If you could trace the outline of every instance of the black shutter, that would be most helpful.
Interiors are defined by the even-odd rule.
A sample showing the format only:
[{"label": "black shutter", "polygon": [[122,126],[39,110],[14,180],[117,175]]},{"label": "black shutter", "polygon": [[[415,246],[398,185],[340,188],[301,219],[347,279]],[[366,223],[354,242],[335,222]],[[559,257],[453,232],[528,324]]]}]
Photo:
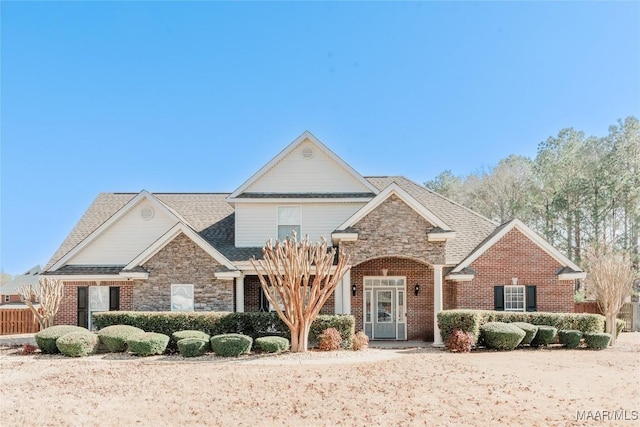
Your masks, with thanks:
[{"label": "black shutter", "polygon": [[77,287],[77,325],[88,329],[88,287]]},{"label": "black shutter", "polygon": [[109,310],[111,311],[115,311],[120,310],[120,287],[110,287],[110,291]]},{"label": "black shutter", "polygon": [[499,311],[504,311],[504,286],[494,286],[494,310]]},{"label": "black shutter", "polygon": [[526,286],[526,311],[529,312],[533,312],[537,311],[536,289],[536,285],[530,285]]}]

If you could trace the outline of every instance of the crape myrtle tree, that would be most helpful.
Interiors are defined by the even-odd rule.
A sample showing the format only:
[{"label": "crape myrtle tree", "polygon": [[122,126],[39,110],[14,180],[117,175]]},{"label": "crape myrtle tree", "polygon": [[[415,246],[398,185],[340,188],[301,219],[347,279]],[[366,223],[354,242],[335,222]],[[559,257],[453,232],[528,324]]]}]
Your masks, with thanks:
[{"label": "crape myrtle tree", "polygon": [[339,252],[336,265],[336,248],[328,250],[327,243],[324,237],[319,243],[312,243],[307,236],[298,243],[295,231],[291,238],[287,237],[284,241],[276,241],[275,246],[270,239],[263,247],[263,260],[250,260],[260,281],[264,294],[279,316],[291,331],[291,352],[307,352],[310,326],[349,268],[349,256],[342,251]]},{"label": "crape myrtle tree", "polygon": [[[62,281],[44,277],[39,280],[40,284],[39,289],[34,288],[31,284],[21,286],[18,291],[21,301],[30,309],[40,324],[41,329],[45,329],[53,325],[55,316],[59,310],[63,295],[64,286]],[[35,308],[33,303],[39,303],[39,307]]]},{"label": "crape myrtle tree", "polygon": [[616,338],[616,319],[625,301],[631,294],[633,285],[637,277],[637,272],[633,267],[631,259],[627,254],[615,251],[611,245],[604,245],[592,245],[588,250],[585,258],[586,270],[588,274],[587,278],[589,291],[594,294],[600,309],[606,318],[606,332],[612,335],[611,345],[615,344]]}]

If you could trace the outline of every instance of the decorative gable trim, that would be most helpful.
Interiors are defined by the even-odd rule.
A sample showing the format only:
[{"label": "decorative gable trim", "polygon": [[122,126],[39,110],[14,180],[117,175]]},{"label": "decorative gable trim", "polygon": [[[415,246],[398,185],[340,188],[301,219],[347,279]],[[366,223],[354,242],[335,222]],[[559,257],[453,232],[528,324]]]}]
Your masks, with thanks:
[{"label": "decorative gable trim", "polygon": [[394,182],[383,190],[374,198],[338,227],[336,231],[340,231],[352,227],[383,203],[386,200],[394,194],[431,224],[440,229],[440,235],[442,236],[451,232],[450,227],[443,221]]},{"label": "decorative gable trim", "polygon": [[290,144],[286,147],[275,157],[253,175],[232,193],[227,199],[228,202],[233,202],[248,188],[258,180],[278,163],[308,139],[314,144],[325,154],[334,161],[374,194],[378,194],[379,190],[327,147],[308,131],[305,131]]},{"label": "decorative gable trim", "polygon": [[130,270],[142,265],[155,255],[181,233],[184,234],[209,255],[221,264],[230,270],[236,270],[236,267],[226,257],[204,240],[201,236],[188,226],[182,223],[178,223],[135,258],[128,265],[124,267],[124,270]]},{"label": "decorative gable trim", "polygon": [[[540,236],[518,219],[515,219],[506,224],[497,232],[478,247],[466,258],[452,270],[452,274],[460,272],[467,267],[482,255],[509,232],[515,228],[517,229],[544,251],[557,261],[560,265],[568,267],[575,273],[567,273],[577,275],[585,274],[579,267]],[[560,280],[570,280],[561,278]]]},{"label": "decorative gable trim", "polygon": [[143,190],[134,197],[102,224],[71,250],[57,261],[48,271],[55,271],[62,267],[77,254],[95,240],[132,209],[141,201],[145,199],[152,203],[156,208],[170,217],[174,218],[176,222],[185,221],[182,217],[177,214],[174,210],[169,208],[152,194],[146,190]]}]

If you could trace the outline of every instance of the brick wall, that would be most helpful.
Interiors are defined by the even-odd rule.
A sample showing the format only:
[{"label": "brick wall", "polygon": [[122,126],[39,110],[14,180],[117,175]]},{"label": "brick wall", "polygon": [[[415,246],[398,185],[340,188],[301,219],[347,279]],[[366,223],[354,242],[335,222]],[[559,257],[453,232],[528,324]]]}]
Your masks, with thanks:
[{"label": "brick wall", "polygon": [[180,234],[142,266],[150,273],[148,279],[135,285],[133,296],[133,309],[141,311],[169,311],[171,307],[171,284],[194,284],[194,310],[199,311],[234,311],[234,285],[232,280],[215,280],[215,268],[220,264],[211,257],[184,234]]},{"label": "brick wall", "polygon": [[134,281],[65,281],[63,297],[60,308],[54,320],[54,324],[59,325],[77,325],[77,309],[78,287],[102,286],[111,287],[120,287],[120,310],[133,310],[133,293]]},{"label": "brick wall", "polygon": [[0,294],[0,305],[7,304],[16,303],[20,303],[21,301],[20,296],[16,294],[9,294],[9,301],[5,301],[5,296],[4,294]]},{"label": "brick wall", "polygon": [[573,312],[574,306],[574,280],[560,281],[555,273],[560,268],[560,264],[518,230],[514,228],[470,265],[476,272],[474,279],[470,282],[454,283],[445,283],[444,288],[453,287],[450,298],[454,299],[456,308],[481,309],[494,309],[493,290],[494,285],[512,285],[512,278],[518,278],[518,285],[536,285],[537,299],[537,311],[558,312]]},{"label": "brick wall", "polygon": [[[253,312],[260,311],[260,289],[261,287],[258,276],[246,276],[244,280],[244,306],[245,312]],[[319,314],[335,314],[335,298],[333,293],[322,308]]]},{"label": "brick wall", "polygon": [[[382,276],[382,269],[387,269],[387,276],[405,276],[407,287],[406,297],[407,319],[407,339],[433,340],[433,269],[429,266],[410,259],[394,257],[372,259],[353,267],[351,271],[351,285],[356,284],[356,296],[351,296],[351,314],[355,315],[356,331],[364,329],[363,317],[364,297],[363,290],[365,276]],[[420,285],[419,295],[415,296],[414,289],[416,284]]]},{"label": "brick wall", "polygon": [[351,256],[351,264],[355,265],[373,258],[401,256],[422,260],[431,264],[444,264],[445,256],[445,242],[427,242],[427,232],[433,229],[433,225],[428,222],[409,206],[396,196],[392,195],[375,209],[359,221],[354,227],[358,232],[358,240],[353,242],[341,242],[340,246]]}]

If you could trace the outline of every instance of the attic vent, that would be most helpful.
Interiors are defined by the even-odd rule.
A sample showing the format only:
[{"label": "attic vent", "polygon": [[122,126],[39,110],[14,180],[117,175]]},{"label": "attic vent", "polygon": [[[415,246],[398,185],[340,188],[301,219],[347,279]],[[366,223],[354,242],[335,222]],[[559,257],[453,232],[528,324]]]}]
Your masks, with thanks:
[{"label": "attic vent", "polygon": [[302,157],[308,159],[312,158],[314,155],[315,154],[313,148],[308,146],[302,149]]},{"label": "attic vent", "polygon": [[145,207],[141,209],[140,213],[142,218],[146,221],[151,220],[154,216],[154,212],[153,208],[149,207]]}]

